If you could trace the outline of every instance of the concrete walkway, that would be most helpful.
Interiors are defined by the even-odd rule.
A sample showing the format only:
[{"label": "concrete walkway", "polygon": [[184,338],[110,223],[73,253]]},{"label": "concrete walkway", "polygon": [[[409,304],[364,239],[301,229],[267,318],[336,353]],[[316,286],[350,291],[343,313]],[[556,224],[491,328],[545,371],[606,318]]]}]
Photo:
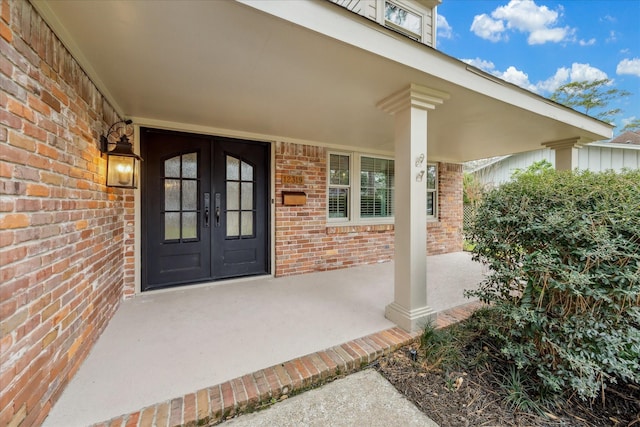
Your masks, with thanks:
[{"label": "concrete walkway", "polygon": [[356,426],[379,427],[399,426],[408,427],[438,427],[436,423],[428,417],[394,388],[390,383],[374,370],[368,369],[337,380],[324,386],[283,401],[266,410],[245,415],[230,420],[224,423],[223,427],[270,427],[274,426],[285,427],[291,426],[320,427],[351,427]]},{"label": "concrete walkway", "polygon": [[[123,303],[92,351],[45,421],[45,426],[84,426],[122,414],[129,414],[179,396],[188,396],[194,392],[273,366],[395,327],[384,316],[384,308],[393,298],[393,263],[387,263],[333,271],[281,278],[264,278],[144,294]],[[481,266],[470,261],[469,254],[459,253],[428,257],[429,305],[444,309],[468,302],[462,296],[462,290],[474,287],[482,278]]]}]

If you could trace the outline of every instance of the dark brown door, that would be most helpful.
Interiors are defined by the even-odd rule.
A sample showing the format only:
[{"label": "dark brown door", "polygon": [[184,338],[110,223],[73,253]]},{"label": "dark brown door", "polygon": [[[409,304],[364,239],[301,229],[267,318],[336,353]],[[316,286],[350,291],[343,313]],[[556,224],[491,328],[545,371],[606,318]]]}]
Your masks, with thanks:
[{"label": "dark brown door", "polygon": [[227,278],[269,273],[268,247],[269,153],[268,144],[207,136],[142,128],[141,133],[141,149],[144,160],[142,186],[142,219],[143,231],[142,290],[147,290]]}]

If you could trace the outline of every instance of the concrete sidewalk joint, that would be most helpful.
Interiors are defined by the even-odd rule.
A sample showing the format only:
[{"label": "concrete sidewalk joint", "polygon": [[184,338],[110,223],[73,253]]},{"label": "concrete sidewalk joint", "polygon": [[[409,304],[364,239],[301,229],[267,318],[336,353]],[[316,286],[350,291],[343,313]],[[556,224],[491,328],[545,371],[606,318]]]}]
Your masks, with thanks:
[{"label": "concrete sidewalk joint", "polygon": [[[358,371],[372,363],[379,358],[413,342],[421,337],[419,332],[410,334],[399,328],[395,327],[363,337],[358,339],[257,371],[223,383],[143,408],[133,413],[121,415],[110,420],[94,424],[93,427],[165,427],[214,425],[236,415],[249,412],[266,407],[282,399],[319,386],[340,377]],[[477,308],[481,307],[481,303],[471,303],[439,313],[437,319],[437,328],[445,327],[469,317]]]}]

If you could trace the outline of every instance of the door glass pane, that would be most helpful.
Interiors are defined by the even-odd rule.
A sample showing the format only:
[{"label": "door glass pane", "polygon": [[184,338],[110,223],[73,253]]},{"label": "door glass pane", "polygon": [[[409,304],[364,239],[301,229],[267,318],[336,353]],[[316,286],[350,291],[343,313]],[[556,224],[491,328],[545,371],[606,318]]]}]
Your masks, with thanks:
[{"label": "door glass pane", "polygon": [[192,239],[197,238],[197,216],[196,212],[184,212],[182,219],[182,239]]},{"label": "door glass pane", "polygon": [[182,178],[197,178],[197,153],[190,153],[182,156]]},{"label": "door glass pane", "polygon": [[239,182],[227,182],[227,210],[235,210],[239,209]]},{"label": "door glass pane", "polygon": [[239,212],[227,212],[227,237],[238,237],[240,233],[239,232]]},{"label": "door glass pane", "polygon": [[253,221],[254,213],[251,211],[244,211],[241,215],[241,225],[242,235],[245,236],[249,236],[253,235]]},{"label": "door glass pane", "polygon": [[165,179],[164,183],[165,193],[165,210],[170,211],[180,210],[180,179]]},{"label": "door glass pane", "polygon": [[240,176],[240,160],[231,156],[227,156],[227,180],[239,180]]},{"label": "door glass pane", "polygon": [[241,210],[253,210],[253,183],[247,182],[241,182]]},{"label": "door glass pane", "polygon": [[197,181],[185,180],[182,183],[182,210],[193,211],[197,209]]},{"label": "door glass pane", "polygon": [[241,178],[244,181],[252,181],[253,179],[253,167],[250,165],[242,161]]},{"label": "door glass pane", "polygon": [[165,213],[165,240],[171,240],[180,238],[180,213],[174,212]]},{"label": "door glass pane", "polygon": [[165,177],[178,178],[180,177],[180,156],[176,156],[165,161],[164,164],[165,173]]}]

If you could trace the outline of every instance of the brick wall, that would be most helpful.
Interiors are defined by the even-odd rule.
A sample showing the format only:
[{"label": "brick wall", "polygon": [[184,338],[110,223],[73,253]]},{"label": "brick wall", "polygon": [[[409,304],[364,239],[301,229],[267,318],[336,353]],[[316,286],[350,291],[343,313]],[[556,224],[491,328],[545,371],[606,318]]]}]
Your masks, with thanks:
[{"label": "brick wall", "polygon": [[130,191],[108,189],[104,186],[106,161],[97,150],[97,137],[118,117],[83,71],[29,3],[24,0],[1,0],[0,14],[0,237],[0,425],[37,425],[41,423],[113,314],[122,298],[124,281],[133,279],[133,252],[128,245],[132,245],[133,197]]},{"label": "brick wall", "polygon": [[[278,142],[275,149],[276,211],[275,217],[276,243],[276,276],[281,276],[342,268],[393,259],[393,226],[339,227],[327,227],[326,216],[326,169],[327,153],[325,148],[305,145]],[[282,190],[289,191],[304,191],[307,195],[307,203],[302,206],[282,206]],[[296,175],[304,177],[304,185],[282,184],[282,175]]]},{"label": "brick wall", "polygon": [[[325,148],[281,142],[276,144],[275,154],[276,206],[275,222],[276,238],[276,276],[282,276],[342,268],[391,260],[394,253],[394,226],[387,225],[328,226],[326,219],[326,171],[327,153]],[[432,255],[462,250],[462,165],[439,163],[439,220],[428,223],[428,253]],[[307,204],[300,206],[283,206],[282,201],[282,191],[304,191],[307,195]],[[303,176],[304,184],[283,184],[282,175]]]},{"label": "brick wall", "polygon": [[463,238],[462,234],[463,214],[463,178],[462,165],[458,164],[438,163],[438,220],[428,222],[427,227],[427,251],[428,255],[432,255],[462,251],[462,246]]}]

